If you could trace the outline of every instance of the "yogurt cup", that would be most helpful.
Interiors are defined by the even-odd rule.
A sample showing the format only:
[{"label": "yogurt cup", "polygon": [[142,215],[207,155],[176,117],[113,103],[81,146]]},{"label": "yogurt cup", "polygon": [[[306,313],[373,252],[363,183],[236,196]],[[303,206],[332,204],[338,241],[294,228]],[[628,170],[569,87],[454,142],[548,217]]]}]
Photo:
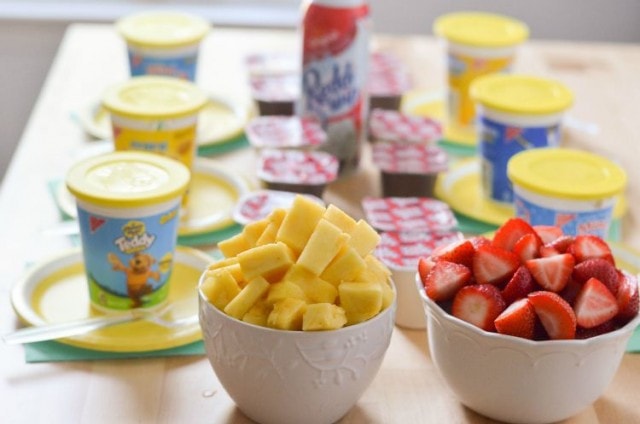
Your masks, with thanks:
[{"label": "yogurt cup", "polygon": [[140,76],[110,87],[103,96],[103,105],[110,113],[114,145],[116,151],[138,150],[157,153],[177,160],[192,170],[198,144],[196,142],[198,114],[208,101],[206,94],[191,82],[169,77],[155,76]]},{"label": "yogurt cup", "polygon": [[482,188],[484,195],[491,200],[509,203],[513,202],[513,191],[506,174],[507,163],[513,155],[524,150],[543,147],[558,147],[561,136],[561,127],[563,115],[573,102],[573,95],[570,89],[558,82],[553,80],[525,75],[516,75],[494,74],[480,77],[471,85],[471,96],[477,103],[478,117],[477,126],[481,164]]},{"label": "yogurt cup", "polygon": [[375,164],[381,171],[382,192],[384,197],[433,197],[435,185],[438,175],[448,169],[448,157],[445,151],[437,146],[419,143],[397,142],[375,142],[373,146],[373,160]]},{"label": "yogurt cup", "polygon": [[436,231],[451,230],[457,226],[457,221],[449,205],[439,200],[426,197],[386,197],[380,198],[367,196],[360,201],[367,221],[375,229],[379,231]]},{"label": "yogurt cup", "polygon": [[399,110],[401,103],[403,94],[410,89],[412,85],[410,75],[402,61],[391,52],[376,51],[371,53],[369,60],[369,72],[367,84],[367,89],[369,96],[369,104],[370,110],[374,109]]},{"label": "yogurt cup", "polygon": [[508,163],[507,174],[513,185],[516,216],[523,218],[533,225],[554,225],[560,227],[566,235],[592,234],[607,239],[612,213],[618,197],[625,188],[627,181],[626,172],[618,165],[598,155],[585,151],[562,148],[543,148],[524,151],[515,155]]},{"label": "yogurt cup", "polygon": [[374,253],[377,258],[388,267],[392,274],[393,280],[396,286],[397,298],[397,307],[395,321],[396,325],[410,329],[422,329],[426,328],[425,315],[415,284],[415,277],[419,259],[430,255],[436,247],[449,244],[462,239],[462,234],[456,231],[416,231],[406,232],[381,232],[381,239]]},{"label": "yogurt cup", "polygon": [[454,131],[473,137],[475,133],[475,105],[469,94],[471,83],[479,76],[500,72],[509,72],[518,46],[527,40],[529,33],[528,27],[521,21],[502,15],[478,12],[457,12],[444,15],[436,19],[433,27],[434,33],[446,43],[448,70],[447,123]]},{"label": "yogurt cup", "polygon": [[294,106],[300,94],[300,58],[295,54],[287,52],[257,52],[248,55],[245,59],[245,63],[247,70],[251,95],[257,105],[259,115],[263,116],[282,115],[290,116],[294,114]]},{"label": "yogurt cup", "polygon": [[371,112],[369,119],[369,132],[371,141],[391,141],[421,143],[434,143],[441,139],[442,135],[442,129],[440,123],[426,116],[419,116],[406,114],[398,111],[375,108]]},{"label": "yogurt cup", "polygon": [[127,43],[128,55],[131,76],[152,75],[161,75],[181,78],[186,80],[195,81],[200,43],[210,30],[210,24],[199,17],[184,13],[169,11],[153,11],[133,14],[119,19],[116,23],[117,30]]},{"label": "yogurt cup", "polygon": [[77,163],[69,170],[66,179],[66,186],[76,199],[83,255],[91,304],[98,309],[108,311],[141,308],[149,309],[161,307],[166,301],[169,291],[168,283],[173,264],[179,218],[180,201],[190,179],[190,171],[179,162],[154,154],[142,152],[114,152],[105,155],[95,156]]},{"label": "yogurt cup", "polygon": [[338,169],[338,161],[336,157],[323,151],[309,151],[278,149],[263,149],[260,153],[257,175],[267,189],[285,191],[313,195],[321,199],[327,185],[337,179]]}]

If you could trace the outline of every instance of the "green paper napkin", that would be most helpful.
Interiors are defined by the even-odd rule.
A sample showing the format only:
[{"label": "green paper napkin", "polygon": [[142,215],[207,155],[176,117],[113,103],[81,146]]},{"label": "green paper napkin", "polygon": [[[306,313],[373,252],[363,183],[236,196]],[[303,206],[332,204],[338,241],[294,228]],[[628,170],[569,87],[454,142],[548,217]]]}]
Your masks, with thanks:
[{"label": "green paper napkin", "polygon": [[81,361],[113,359],[149,358],[160,357],[187,356],[205,355],[204,342],[198,341],[178,347],[160,350],[144,352],[110,352],[93,350],[76,347],[53,341],[44,341],[24,345],[25,351],[25,359],[27,363],[56,362]]},{"label": "green paper napkin", "polygon": [[631,337],[627,345],[626,351],[629,353],[640,353],[640,327],[637,327]]},{"label": "green paper napkin", "polygon": [[246,148],[250,146],[250,145],[246,136],[243,132],[242,134],[236,137],[222,142],[206,145],[198,146],[197,151],[198,156],[209,156],[216,155],[239,149]]}]

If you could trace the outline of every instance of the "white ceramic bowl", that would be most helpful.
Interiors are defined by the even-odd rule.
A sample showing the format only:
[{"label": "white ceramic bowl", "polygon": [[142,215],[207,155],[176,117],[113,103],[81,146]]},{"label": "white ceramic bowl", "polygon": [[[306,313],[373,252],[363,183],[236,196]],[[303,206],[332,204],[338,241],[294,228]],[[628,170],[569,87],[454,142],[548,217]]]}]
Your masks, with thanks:
[{"label": "white ceramic bowl", "polygon": [[479,413],[491,418],[512,423],[545,423],[559,421],[575,415],[595,401],[604,391],[618,369],[628,341],[633,331],[640,321],[640,315],[618,330],[589,339],[560,341],[533,341],[515,337],[486,332],[449,314],[427,297],[419,278],[416,274],[416,284],[425,309],[427,321],[428,342],[431,358],[442,377],[463,404]]},{"label": "white ceramic bowl", "polygon": [[394,323],[396,302],[375,317],[365,322],[333,331],[317,332],[288,331],[266,328],[246,323],[232,318],[216,308],[199,291],[200,319],[207,356],[220,382],[242,412],[250,418],[262,424],[332,423],[338,420],[352,408],[375,377],[389,345]]}]

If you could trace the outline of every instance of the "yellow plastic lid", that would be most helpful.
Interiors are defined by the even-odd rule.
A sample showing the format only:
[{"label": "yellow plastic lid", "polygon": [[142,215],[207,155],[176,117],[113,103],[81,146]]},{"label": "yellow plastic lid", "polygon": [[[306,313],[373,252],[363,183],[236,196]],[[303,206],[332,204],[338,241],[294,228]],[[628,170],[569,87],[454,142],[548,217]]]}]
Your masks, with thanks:
[{"label": "yellow plastic lid", "polygon": [[188,81],[176,78],[161,76],[140,76],[129,79],[125,82],[110,87],[103,96],[103,106],[108,110],[127,117],[144,119],[153,118],[177,118],[197,113],[208,101],[206,94],[194,84]]},{"label": "yellow plastic lid", "polygon": [[187,167],[175,160],[157,154],[144,152],[125,152],[120,151],[89,158],[76,164],[69,170],[66,180],[66,185],[69,191],[77,198],[86,202],[101,206],[121,208],[148,206],[178,198],[185,192],[190,179],[190,173]]},{"label": "yellow plastic lid", "polygon": [[470,93],[473,99],[484,106],[500,111],[520,115],[539,115],[559,113],[570,107],[573,102],[573,95],[572,91],[559,82],[543,78],[525,75],[505,74],[491,74],[475,79],[470,88]]},{"label": "yellow plastic lid", "polygon": [[158,11],[154,12],[144,12],[130,15],[120,19],[116,22],[117,30],[125,39],[129,43],[143,47],[181,47],[200,42],[209,31],[212,25],[199,17],[184,13],[165,11]]},{"label": "yellow plastic lid", "polygon": [[507,47],[519,44],[525,41],[529,35],[529,30],[527,25],[520,21],[509,17],[496,14],[477,12],[458,12],[444,15],[436,19],[433,29],[435,34],[452,42],[469,46],[495,48]]},{"label": "yellow plastic lid", "polygon": [[507,167],[507,175],[512,183],[532,192],[545,196],[575,200],[592,200],[609,198],[620,194],[626,186],[627,178],[626,172],[619,166],[607,159],[592,153],[584,151],[564,148],[535,148],[518,153],[509,160]]}]

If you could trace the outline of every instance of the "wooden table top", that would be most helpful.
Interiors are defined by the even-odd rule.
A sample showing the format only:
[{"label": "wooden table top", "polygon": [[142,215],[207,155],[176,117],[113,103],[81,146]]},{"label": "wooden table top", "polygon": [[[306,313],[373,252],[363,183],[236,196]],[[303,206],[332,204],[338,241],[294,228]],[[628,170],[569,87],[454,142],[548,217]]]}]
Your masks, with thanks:
[{"label": "wooden table top", "polygon": [[[81,150],[93,143],[70,117],[71,112],[97,100],[106,86],[127,78],[125,45],[110,25],[78,24],[69,27],[6,175],[0,196],[0,235],[2,254],[0,265],[0,334],[8,333],[20,325],[10,304],[9,293],[28,265],[71,247],[71,242],[65,237],[43,237],[41,230],[59,222],[60,216],[48,188],[49,181],[62,178]],[[0,345],[0,393],[3,422],[98,422],[237,423],[248,422],[221,387],[205,356],[26,364],[22,347]],[[522,47],[515,64],[516,71],[551,77],[563,82],[575,92],[575,103],[569,113],[580,126],[568,128],[564,144],[597,152],[621,164],[629,174],[629,186],[625,194],[630,208],[622,222],[624,244],[640,247],[640,167],[634,163],[640,156],[640,83],[640,45],[531,41]],[[425,332],[396,328],[387,355],[376,379],[342,423],[484,423],[493,422],[462,406],[439,377],[429,357]],[[215,28],[202,45],[197,84],[217,95],[230,96],[239,102],[251,102],[242,65],[246,53],[258,51],[293,51],[299,46],[295,32],[283,31]],[[566,421],[570,423],[639,423],[640,415],[640,355],[626,354],[618,373],[602,397],[582,413]],[[430,37],[390,37],[375,35],[374,47],[395,52],[408,66],[416,88],[442,92],[445,68],[442,46]],[[324,199],[361,218],[360,199],[366,195],[380,195],[377,171],[371,166],[366,145],[360,171],[331,185]],[[247,149],[214,157],[249,179],[255,179],[252,153]]]}]

